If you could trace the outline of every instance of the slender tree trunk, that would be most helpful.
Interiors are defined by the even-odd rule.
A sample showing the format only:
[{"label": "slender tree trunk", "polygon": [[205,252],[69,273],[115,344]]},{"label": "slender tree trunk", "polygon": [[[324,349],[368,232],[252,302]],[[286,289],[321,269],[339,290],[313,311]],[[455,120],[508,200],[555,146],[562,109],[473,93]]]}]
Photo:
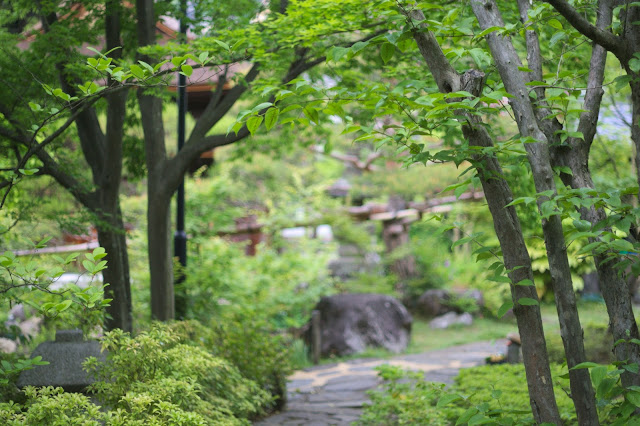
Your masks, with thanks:
[{"label": "slender tree trunk", "polygon": [[[522,298],[538,299],[535,286],[524,286],[511,284],[511,293],[514,306],[513,310],[517,320],[518,328],[521,337],[523,357],[532,411],[536,423],[545,423],[562,424],[554,394],[543,328],[539,306],[526,306],[517,302]],[[492,156],[474,158],[480,165],[476,167],[494,223],[494,227],[502,249],[505,266],[510,271],[509,278],[513,284],[526,280],[534,281],[531,263],[517,215],[513,206],[507,207],[513,200],[511,191],[506,181],[498,176],[505,176],[496,158]],[[464,136],[472,146],[488,147],[493,146],[491,138],[482,124],[477,122],[472,125],[463,126]]]},{"label": "slender tree trunk", "polygon": [[[522,342],[522,348],[532,413],[537,423],[549,422],[555,424],[562,424],[554,394],[539,305],[527,306],[518,303],[524,297],[539,300],[534,286],[517,286],[512,284],[511,289],[514,307]],[[513,206],[506,207],[513,199],[512,194],[499,164],[494,155],[475,156],[476,167],[494,222],[494,227],[502,249],[505,266],[510,271],[509,278],[513,284],[526,280],[533,280],[530,258],[524,240],[518,217]],[[444,55],[435,37],[424,24],[420,24],[420,28],[414,26],[413,35],[419,49],[441,92],[446,93],[463,90],[477,96],[482,92],[484,74],[474,70],[468,71],[461,77],[455,70]],[[493,147],[493,142],[484,125],[478,117],[465,111],[459,111],[465,120],[461,130],[471,146],[486,147]],[[402,9],[402,13],[406,16],[409,25],[413,25],[413,19],[422,22],[426,19],[420,9],[412,10]]]},{"label": "slender tree trunk", "polygon": [[[583,334],[579,318],[571,276],[563,230],[560,216],[556,214],[542,219],[542,226],[560,326],[569,371],[571,392],[577,415],[580,424],[591,425],[599,424],[595,401],[595,396],[588,371],[584,369],[572,370],[571,368],[580,363],[586,361]],[[519,57],[508,37],[494,33],[486,36],[491,51],[507,91],[514,96],[510,101],[521,135],[531,137],[537,141],[524,144],[532,172],[537,193],[548,191],[556,194],[556,188],[546,136],[538,125],[535,112],[528,93],[525,74],[517,69],[521,65]],[[494,26],[504,26],[497,4],[494,0],[474,0],[471,5],[482,29]],[[549,198],[543,196],[537,200],[540,210],[542,206]]]},{"label": "slender tree trunk", "polygon": [[107,269],[103,271],[103,282],[109,284],[105,290],[105,298],[113,299],[107,309],[108,316],[105,321],[106,330],[111,330],[119,328],[126,332],[132,332],[133,327],[129,272],[129,267],[126,243],[126,237],[121,215],[113,214],[108,222],[103,222],[97,227],[99,244],[106,250]]},{"label": "slender tree trunk", "polygon": [[[173,180],[167,177],[171,172],[166,154],[165,146],[162,109],[162,99],[150,94],[146,94],[142,88],[138,93],[145,146],[145,157],[148,173],[147,191],[148,195],[147,211],[148,227],[148,247],[150,274],[151,310],[152,320],[168,321],[175,317],[172,252],[170,225],[170,200],[178,184],[172,185],[167,182]],[[138,45],[143,46],[155,44],[155,27],[156,19],[153,0],[136,0],[136,9],[138,24]],[[141,57],[145,62],[152,62],[151,58]]]},{"label": "slender tree trunk", "polygon": [[149,188],[149,196],[147,216],[148,224],[148,247],[151,284],[151,314],[153,320],[167,321],[173,319],[175,315],[173,278],[173,268],[170,220],[170,200],[157,193],[162,189],[155,188],[150,179]]}]

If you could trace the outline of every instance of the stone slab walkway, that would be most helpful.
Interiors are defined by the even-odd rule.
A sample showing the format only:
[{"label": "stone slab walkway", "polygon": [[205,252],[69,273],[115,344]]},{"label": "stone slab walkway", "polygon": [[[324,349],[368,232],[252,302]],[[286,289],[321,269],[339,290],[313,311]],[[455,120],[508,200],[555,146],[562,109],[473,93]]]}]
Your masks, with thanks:
[{"label": "stone slab walkway", "polygon": [[426,380],[451,384],[460,369],[484,364],[485,358],[489,355],[506,352],[506,339],[489,342],[477,342],[418,354],[400,355],[387,359],[361,359],[313,367],[296,372],[288,379],[288,402],[285,410],[260,421],[254,424],[263,426],[282,425],[290,426],[299,425],[308,426],[349,425],[359,418],[364,403],[369,401],[365,392],[378,386],[380,382],[376,375],[375,367],[382,364],[394,365],[418,371],[424,371]]}]

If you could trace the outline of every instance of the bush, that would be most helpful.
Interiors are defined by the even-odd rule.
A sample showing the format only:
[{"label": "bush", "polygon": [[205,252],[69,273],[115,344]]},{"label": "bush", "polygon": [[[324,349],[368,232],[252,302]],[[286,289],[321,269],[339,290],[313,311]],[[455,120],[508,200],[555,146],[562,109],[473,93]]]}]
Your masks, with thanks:
[{"label": "bush", "polygon": [[238,316],[228,319],[223,323],[216,323],[212,321],[208,327],[203,325],[196,321],[188,321],[177,323],[172,326],[172,332],[186,341],[199,345],[214,355],[230,362],[239,370],[242,376],[255,382],[261,389],[266,391],[274,398],[263,407],[267,410],[282,407],[286,401],[286,377],[291,371],[291,360],[292,352],[290,343],[281,335],[275,335],[270,332],[266,321],[249,317]]},{"label": "bush", "polygon": [[85,364],[86,369],[93,373],[98,381],[90,387],[99,400],[114,411],[111,415],[130,421],[149,421],[155,416],[166,417],[172,413],[189,412],[208,423],[244,424],[249,417],[259,415],[272,398],[253,381],[243,377],[237,368],[228,361],[212,355],[202,348],[189,344],[182,325],[178,323],[172,325],[154,324],[150,330],[133,338],[118,329],[106,334],[102,341],[103,348],[110,352],[107,363],[100,363],[92,357]]},{"label": "bush", "polygon": [[7,425],[39,425],[64,426],[72,424],[93,425],[98,425],[106,418],[105,413],[100,413],[100,407],[92,403],[87,396],[75,393],[65,393],[63,389],[50,387],[37,388],[29,386],[24,391],[26,398],[24,406],[12,402],[0,404],[0,423]]},{"label": "bush", "polygon": [[[373,404],[366,405],[362,416],[358,423],[362,425],[399,425],[422,424],[427,418],[432,425],[465,424],[483,424],[488,422],[494,424],[533,424],[530,408],[524,368],[522,365],[484,366],[461,370],[455,385],[448,389],[442,384],[426,382],[421,372],[404,371],[398,367],[384,366],[378,367],[379,374],[385,381],[383,389],[369,392]],[[572,402],[562,388],[568,386],[568,382],[562,382],[557,378],[561,373],[561,367],[556,365],[552,372],[556,385],[555,391],[561,415],[566,424],[576,423]]]}]

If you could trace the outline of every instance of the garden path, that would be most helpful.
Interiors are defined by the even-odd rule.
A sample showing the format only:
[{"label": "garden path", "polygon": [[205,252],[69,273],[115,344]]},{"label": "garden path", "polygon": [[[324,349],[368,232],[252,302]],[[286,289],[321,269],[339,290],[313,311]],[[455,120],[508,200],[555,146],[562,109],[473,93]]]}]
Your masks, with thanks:
[{"label": "garden path", "polygon": [[288,402],[285,410],[260,421],[254,424],[262,426],[284,425],[288,426],[299,425],[310,426],[349,425],[359,417],[364,403],[368,402],[366,391],[375,388],[380,384],[375,367],[382,364],[394,365],[418,371],[424,371],[426,380],[451,384],[459,369],[484,364],[485,358],[489,355],[506,352],[506,339],[488,342],[476,342],[418,354],[400,355],[387,359],[357,359],[334,364],[322,365],[295,372],[288,380]]}]

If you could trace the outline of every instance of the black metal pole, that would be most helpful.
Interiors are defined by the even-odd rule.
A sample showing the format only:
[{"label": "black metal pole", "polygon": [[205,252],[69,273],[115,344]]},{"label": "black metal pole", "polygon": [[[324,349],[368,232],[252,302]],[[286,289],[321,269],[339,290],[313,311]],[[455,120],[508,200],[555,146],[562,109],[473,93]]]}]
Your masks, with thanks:
[{"label": "black metal pole", "polygon": [[[176,316],[179,319],[185,318],[187,311],[187,297],[186,290],[181,285],[185,279],[184,269],[187,263],[187,237],[185,229],[185,200],[184,177],[177,191],[176,230],[174,236],[174,256],[177,256],[182,269],[175,277],[174,287]],[[182,74],[178,74],[178,114],[177,137],[178,152],[182,149],[185,141],[185,121],[187,109],[186,76]],[[181,0],[181,10],[184,16],[180,21],[180,32],[182,36],[182,40],[186,41],[187,26],[186,19],[186,0]]]}]

